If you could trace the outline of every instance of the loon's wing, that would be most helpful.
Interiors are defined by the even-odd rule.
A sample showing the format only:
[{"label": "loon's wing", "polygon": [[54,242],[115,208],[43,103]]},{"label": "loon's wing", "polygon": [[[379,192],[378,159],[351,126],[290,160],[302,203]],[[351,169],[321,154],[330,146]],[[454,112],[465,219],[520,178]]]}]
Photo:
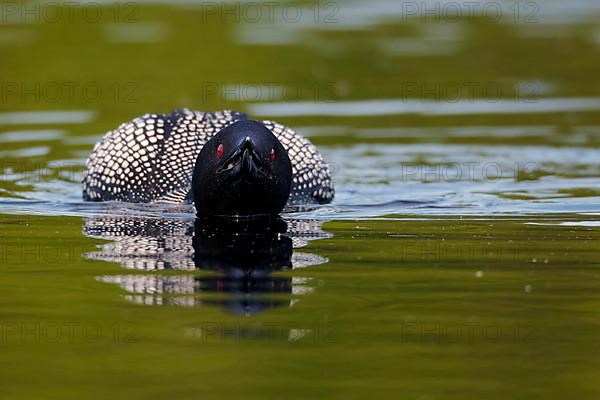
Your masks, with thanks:
[{"label": "loon's wing", "polygon": [[278,139],[287,151],[292,165],[293,175],[293,185],[292,190],[288,204],[292,205],[297,204],[302,204],[309,202],[322,204],[331,202],[334,196],[334,190],[329,167],[325,162],[322,156],[314,145],[308,140],[298,134],[290,128],[273,121],[261,121]]},{"label": "loon's wing", "polygon": [[86,163],[83,178],[84,200],[143,202],[161,201],[172,202],[182,202],[189,199],[189,195],[194,164],[199,153],[205,143],[223,128],[236,121],[247,118],[245,114],[229,110],[213,113],[205,113],[184,109],[173,111],[170,115],[158,114],[147,114],[122,125],[117,129],[107,133],[95,147]]}]

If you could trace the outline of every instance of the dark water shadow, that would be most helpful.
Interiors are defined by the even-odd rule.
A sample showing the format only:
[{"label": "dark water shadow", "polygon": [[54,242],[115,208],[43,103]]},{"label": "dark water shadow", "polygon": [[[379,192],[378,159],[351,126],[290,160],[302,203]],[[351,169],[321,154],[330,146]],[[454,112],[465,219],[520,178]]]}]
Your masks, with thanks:
[{"label": "dark water shadow", "polygon": [[[193,306],[216,305],[236,314],[255,314],[275,307],[292,305],[315,288],[310,286],[311,277],[273,276],[273,272],[294,270],[327,262],[325,257],[296,250],[305,246],[311,240],[332,237],[320,229],[320,222],[312,220],[284,220],[280,218],[244,220],[208,220],[177,218],[115,217],[97,216],[86,219],[83,231],[89,237],[109,240],[110,242],[99,246],[99,251],[85,254],[86,258],[118,263],[130,273],[121,275],[110,275],[98,277],[100,281],[116,284],[127,292],[125,298],[138,304],[151,305]],[[198,274],[193,271],[211,272]]]}]

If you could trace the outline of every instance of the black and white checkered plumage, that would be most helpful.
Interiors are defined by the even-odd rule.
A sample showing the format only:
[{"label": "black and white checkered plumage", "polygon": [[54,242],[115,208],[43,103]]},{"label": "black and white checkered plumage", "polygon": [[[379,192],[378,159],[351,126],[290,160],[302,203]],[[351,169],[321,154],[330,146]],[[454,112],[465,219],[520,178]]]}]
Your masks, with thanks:
[{"label": "black and white checkered plumage", "polygon": [[[299,250],[313,240],[329,238],[333,236],[321,229],[321,222],[314,220],[289,220],[274,219],[243,221],[232,220],[228,222],[186,218],[130,216],[94,216],[86,219],[83,229],[85,236],[109,241],[95,251],[86,253],[85,257],[89,259],[120,263],[127,273],[106,275],[97,277],[99,281],[118,285],[127,292],[123,298],[138,304],[193,307],[191,306],[220,305],[235,313],[253,314],[276,306],[293,305],[300,301],[299,297],[310,293],[316,289],[306,274],[298,276],[296,270],[325,263],[329,260],[321,255]],[[211,271],[211,274],[191,274],[186,272],[199,270]],[[279,271],[291,271],[293,275],[283,276],[273,273]],[[162,270],[171,270],[170,274],[162,274]]]},{"label": "black and white checkered plumage", "polygon": [[[207,113],[184,109],[174,111],[170,114],[147,114],[122,125],[117,129],[107,133],[95,147],[86,163],[83,178],[83,196],[85,200],[99,201],[154,202],[191,202],[191,182],[197,156],[206,142],[224,128],[237,121],[249,119],[245,114],[229,110],[213,113]],[[261,121],[276,136],[286,150],[292,164],[293,182],[288,204],[327,203],[333,199],[334,193],[328,166],[314,145],[287,127],[272,121]]]}]

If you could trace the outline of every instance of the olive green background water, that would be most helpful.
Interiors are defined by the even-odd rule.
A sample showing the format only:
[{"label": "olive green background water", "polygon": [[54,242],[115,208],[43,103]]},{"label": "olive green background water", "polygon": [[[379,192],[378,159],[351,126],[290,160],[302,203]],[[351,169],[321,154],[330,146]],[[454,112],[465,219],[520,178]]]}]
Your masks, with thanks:
[{"label": "olive green background water", "polygon": [[[597,398],[600,291],[599,257],[600,169],[600,8],[585,1],[518,3],[519,15],[514,15],[514,3],[498,2],[504,16],[497,22],[479,12],[456,21],[440,8],[438,20],[406,9],[408,3],[381,0],[367,3],[347,2],[318,3],[300,2],[304,17],[295,23],[292,9],[283,17],[283,4],[253,23],[254,13],[242,7],[224,15],[222,2],[209,9],[197,2],[104,4],[100,16],[80,5],[55,20],[54,10],[39,8],[22,18],[22,3],[3,3],[0,31],[0,73],[3,87],[0,102],[0,366],[0,392],[3,398],[401,398],[414,399]],[[125,290],[97,278],[124,273],[120,264],[93,260],[88,255],[107,243],[82,234],[85,218],[91,215],[146,212],[81,203],[79,180],[85,159],[102,133],[146,112],[167,112],[180,106],[207,111],[231,108],[291,125],[320,147],[335,173],[337,197],[333,205],[286,216],[319,221],[333,237],[312,241],[302,250],[329,259],[325,264],[278,274],[308,282],[309,292],[279,295],[288,305],[250,316],[232,314],[222,307],[143,306],[127,300]],[[193,219],[189,210],[178,217]]]}]

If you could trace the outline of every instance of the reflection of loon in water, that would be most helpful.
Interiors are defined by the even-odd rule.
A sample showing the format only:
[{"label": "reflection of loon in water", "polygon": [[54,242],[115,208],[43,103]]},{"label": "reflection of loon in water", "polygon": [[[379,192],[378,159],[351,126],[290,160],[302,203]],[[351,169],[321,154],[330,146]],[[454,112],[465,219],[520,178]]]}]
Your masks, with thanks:
[{"label": "reflection of loon in water", "polygon": [[[155,305],[197,306],[204,304],[222,305],[232,312],[250,314],[278,306],[292,304],[298,300],[293,297],[313,291],[307,284],[311,278],[300,277],[271,276],[271,272],[290,270],[325,263],[326,259],[318,255],[298,252],[292,249],[302,247],[310,240],[331,237],[320,229],[320,223],[308,220],[289,220],[275,219],[232,222],[167,218],[158,219],[135,217],[97,217],[86,220],[83,233],[91,237],[112,240],[100,247],[100,251],[86,254],[88,258],[120,263],[125,268],[137,271],[133,274],[104,276],[98,280],[117,284],[128,292],[127,299],[140,304]],[[160,274],[160,270],[194,271],[202,270],[215,272],[210,274]],[[291,295],[292,299],[284,299],[281,294]]]}]

